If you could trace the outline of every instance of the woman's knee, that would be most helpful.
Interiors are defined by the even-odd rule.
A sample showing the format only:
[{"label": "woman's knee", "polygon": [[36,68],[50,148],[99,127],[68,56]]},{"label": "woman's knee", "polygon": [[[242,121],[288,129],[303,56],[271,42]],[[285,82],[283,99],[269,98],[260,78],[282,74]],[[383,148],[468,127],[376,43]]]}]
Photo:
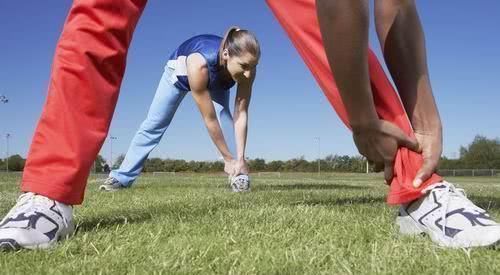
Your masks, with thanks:
[{"label": "woman's knee", "polygon": [[161,132],[162,132],[165,127],[163,121],[157,120],[147,119],[141,124],[140,131],[146,133],[151,134],[155,134]]}]

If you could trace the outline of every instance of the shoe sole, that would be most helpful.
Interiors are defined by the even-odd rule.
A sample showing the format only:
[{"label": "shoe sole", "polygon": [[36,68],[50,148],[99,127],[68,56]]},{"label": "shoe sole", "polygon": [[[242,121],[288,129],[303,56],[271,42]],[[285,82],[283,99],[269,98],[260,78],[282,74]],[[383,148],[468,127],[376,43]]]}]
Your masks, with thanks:
[{"label": "shoe sole", "polygon": [[500,250],[500,239],[490,244],[484,244],[470,245],[457,243],[453,244],[444,240],[433,232],[428,232],[421,229],[411,217],[407,216],[398,216],[396,219],[396,223],[399,227],[400,234],[408,236],[414,236],[418,235],[425,236],[429,236],[432,241],[441,247],[457,249],[462,248],[488,248],[496,250]]},{"label": "shoe sole", "polygon": [[57,242],[54,241],[46,243],[36,245],[28,246],[23,246],[18,243],[13,239],[3,239],[1,240],[0,241],[0,251],[3,252],[11,252],[18,251],[24,249],[34,250],[37,249],[48,249],[53,247]]},{"label": "shoe sole", "polygon": [[422,230],[416,225],[414,220],[409,216],[398,216],[396,219],[396,223],[399,227],[399,230],[400,234],[405,235],[411,236],[414,235],[423,235],[426,233]]},{"label": "shoe sole", "polygon": [[75,227],[72,221],[67,228],[63,229],[58,237],[49,242],[32,245],[26,245],[24,246],[19,244],[16,240],[12,239],[0,239],[0,252],[10,252],[17,251],[23,249],[35,250],[36,249],[49,249],[54,247],[58,243],[63,240],[67,239],[73,235],[75,231]]},{"label": "shoe sole", "polygon": [[21,247],[14,239],[1,239],[0,242],[0,251],[16,251],[22,249],[22,245]]},{"label": "shoe sole", "polygon": [[120,190],[122,188],[109,188],[103,185],[101,185],[98,190],[100,191],[111,192],[115,192]]}]

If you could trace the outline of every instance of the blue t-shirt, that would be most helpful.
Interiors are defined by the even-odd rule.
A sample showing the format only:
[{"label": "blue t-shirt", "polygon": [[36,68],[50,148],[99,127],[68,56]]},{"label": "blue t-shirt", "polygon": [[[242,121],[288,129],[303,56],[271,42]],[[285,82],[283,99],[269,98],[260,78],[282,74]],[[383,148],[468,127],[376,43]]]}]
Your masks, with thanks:
[{"label": "blue t-shirt", "polygon": [[209,75],[208,89],[213,91],[224,90],[229,90],[236,83],[231,79],[223,79],[221,72],[221,68],[219,65],[219,50],[222,38],[215,35],[206,34],[193,37],[185,41],[172,53],[167,64],[169,68],[173,69],[173,83],[178,88],[185,91],[191,91],[187,75],[186,60],[189,55],[195,53],[201,54],[206,59]]}]

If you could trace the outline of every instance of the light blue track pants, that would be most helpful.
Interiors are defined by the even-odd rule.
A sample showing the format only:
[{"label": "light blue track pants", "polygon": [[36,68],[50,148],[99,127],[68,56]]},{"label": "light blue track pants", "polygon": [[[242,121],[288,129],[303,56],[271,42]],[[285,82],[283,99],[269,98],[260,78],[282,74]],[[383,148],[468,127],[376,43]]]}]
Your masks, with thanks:
[{"label": "light blue track pants", "polygon": [[[115,178],[124,186],[129,187],[139,175],[143,168],[144,163],[150,153],[159,143],[163,135],[170,124],[177,109],[187,92],[180,90],[171,83],[171,69],[166,67],[159,84],[154,98],[149,110],[147,117],[143,122],[132,140],[124,160],[118,170],[111,171],[110,176]],[[229,104],[230,94],[228,89],[224,91],[210,91],[210,93],[219,122],[223,131],[223,135],[230,150],[234,157],[235,150],[233,117],[230,112]]]}]

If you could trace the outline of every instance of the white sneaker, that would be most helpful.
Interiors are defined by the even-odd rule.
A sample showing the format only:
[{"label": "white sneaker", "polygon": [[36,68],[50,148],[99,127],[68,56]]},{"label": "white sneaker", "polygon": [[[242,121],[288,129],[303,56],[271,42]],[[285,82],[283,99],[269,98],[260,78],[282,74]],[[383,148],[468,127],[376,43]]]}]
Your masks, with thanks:
[{"label": "white sneaker", "polygon": [[58,240],[68,237],[74,230],[72,211],[72,207],[58,202],[41,195],[37,195],[33,193],[24,193],[19,198],[15,206],[11,209],[0,223],[0,250],[17,250],[22,248],[33,249],[43,249],[52,247]]},{"label": "white sneaker", "polygon": [[430,236],[433,242],[443,247],[456,248],[464,248],[488,246],[496,246],[500,245],[500,224],[493,221],[487,212],[474,204],[466,197],[462,189],[455,188],[452,184],[444,181],[423,190],[428,194],[419,199],[400,207],[399,214],[396,221],[400,228],[400,233],[409,235],[414,234],[420,234],[424,233]]},{"label": "white sneaker", "polygon": [[103,183],[103,184],[99,186],[99,190],[104,191],[111,192],[118,191],[124,188],[125,188],[118,180],[112,177],[108,177]]},{"label": "white sneaker", "polygon": [[230,184],[233,192],[245,192],[250,191],[250,179],[248,175],[241,174],[241,175],[230,177]]}]

